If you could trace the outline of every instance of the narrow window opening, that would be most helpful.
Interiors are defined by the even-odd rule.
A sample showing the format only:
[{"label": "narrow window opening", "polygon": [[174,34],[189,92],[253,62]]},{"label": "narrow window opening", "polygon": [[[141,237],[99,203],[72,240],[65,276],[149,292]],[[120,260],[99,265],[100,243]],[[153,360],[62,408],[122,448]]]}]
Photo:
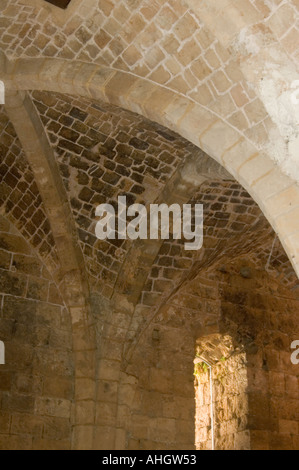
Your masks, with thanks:
[{"label": "narrow window opening", "polygon": [[197,450],[245,450],[250,448],[250,438],[248,428],[248,397],[247,393],[248,383],[246,364],[246,354],[239,348],[233,346],[232,339],[228,336],[214,335],[197,342],[196,355],[194,363],[196,410],[195,427],[195,441]]}]

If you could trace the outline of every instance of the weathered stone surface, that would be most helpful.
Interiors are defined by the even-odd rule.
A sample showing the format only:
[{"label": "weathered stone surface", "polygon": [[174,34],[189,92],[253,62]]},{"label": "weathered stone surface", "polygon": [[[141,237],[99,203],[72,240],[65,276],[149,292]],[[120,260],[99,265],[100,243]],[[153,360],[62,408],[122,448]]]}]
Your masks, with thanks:
[{"label": "weathered stone surface", "polygon": [[[0,418],[0,449],[68,448],[70,444],[71,401],[74,397],[70,331],[61,330],[63,303],[56,295],[56,306],[52,305],[49,290],[51,276],[23,237],[9,232],[12,228],[5,219],[1,219],[2,240],[7,240],[4,247],[11,260],[10,265],[4,264],[7,257],[3,256],[0,271],[1,311],[0,320],[0,337],[6,347],[6,366],[1,366],[0,375],[1,413]],[[62,420],[55,424],[55,419]]]},{"label": "weathered stone surface", "polygon": [[[275,233],[279,236],[296,270],[299,266],[298,233],[298,187],[286,174],[299,178],[296,156],[297,112],[292,100],[298,60],[298,0],[267,2],[258,0],[218,1],[171,0],[151,2],[73,1],[67,10],[58,12],[51,4],[37,5],[37,0],[2,0],[0,24],[0,72],[8,89],[34,90],[19,97],[19,112],[14,111],[13,93],[7,95],[7,109],[14,120],[11,124],[3,107],[0,111],[0,339],[5,341],[8,362],[0,371],[0,449],[190,449],[211,448],[210,393],[207,371],[193,377],[195,352],[212,363],[215,406],[215,444],[218,449],[298,449],[298,368],[290,363],[290,344],[298,335],[298,279]],[[96,205],[107,202],[116,205],[118,195],[127,195],[129,204],[159,201],[205,204],[204,248],[198,253],[186,252],[179,241],[133,243],[124,240],[98,241],[94,234]],[[199,144],[234,176],[228,176],[198,149]],[[15,132],[16,128],[26,151],[27,158]],[[31,111],[24,115],[24,98]],[[179,132],[187,141],[161,124]],[[3,51],[12,62],[6,62]]]}]

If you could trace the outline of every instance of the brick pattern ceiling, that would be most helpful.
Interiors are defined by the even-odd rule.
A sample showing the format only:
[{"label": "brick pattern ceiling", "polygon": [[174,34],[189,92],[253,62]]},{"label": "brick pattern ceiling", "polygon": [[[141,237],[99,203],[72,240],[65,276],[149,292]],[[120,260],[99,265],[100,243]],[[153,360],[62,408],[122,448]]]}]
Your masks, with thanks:
[{"label": "brick pattern ceiling", "polygon": [[[109,202],[115,206],[118,195],[126,195],[129,204],[136,202],[148,204],[155,201],[180,164],[192,155],[198,158],[204,155],[200,150],[176,134],[137,115],[114,106],[75,97],[43,92],[33,92],[31,96],[44,124],[50,142],[53,147],[77,226],[81,246],[85,257],[91,285],[108,297],[112,295],[124,262],[130,254],[132,242],[119,240],[113,241],[98,241],[94,234],[95,222],[94,211],[97,204]],[[164,243],[149,273],[139,301],[144,304],[152,305],[164,295],[168,295],[192,272],[197,272],[204,267],[223,264],[230,258],[249,253],[256,264],[260,258],[264,261],[260,266],[269,270],[276,276],[283,272],[285,284],[293,287],[298,284],[293,270],[278,240],[273,247],[274,233],[260,210],[245,190],[234,180],[224,182],[218,179],[205,183],[189,202],[203,202],[205,212],[205,239],[203,251],[193,253],[185,251],[182,243],[176,241]]]}]

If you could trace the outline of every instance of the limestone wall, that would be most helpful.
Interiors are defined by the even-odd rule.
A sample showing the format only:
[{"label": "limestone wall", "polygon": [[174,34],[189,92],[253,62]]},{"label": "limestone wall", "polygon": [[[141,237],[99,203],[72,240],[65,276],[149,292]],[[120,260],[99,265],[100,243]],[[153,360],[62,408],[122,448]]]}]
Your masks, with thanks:
[{"label": "limestone wall", "polygon": [[0,221],[0,287],[1,295],[0,336],[5,345],[6,365],[0,367],[0,397],[1,402],[0,425],[0,449],[68,449],[71,445],[71,416],[74,393],[74,367],[72,355],[72,340],[69,314],[49,273],[40,259],[19,232],[1,216]]}]

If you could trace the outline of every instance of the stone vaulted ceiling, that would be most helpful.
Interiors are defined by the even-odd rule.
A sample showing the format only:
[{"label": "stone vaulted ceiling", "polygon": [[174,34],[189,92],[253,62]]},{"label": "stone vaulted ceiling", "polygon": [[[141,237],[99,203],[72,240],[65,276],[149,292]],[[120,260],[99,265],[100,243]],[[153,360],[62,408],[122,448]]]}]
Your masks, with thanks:
[{"label": "stone vaulted ceiling", "polygon": [[[198,190],[189,189],[188,202],[204,203],[205,222],[204,247],[200,252],[187,252],[179,241],[157,243],[148,260],[142,262],[143,275],[139,278],[141,266],[133,260],[139,254],[140,242],[117,240],[100,241],[95,238],[95,207],[99,204],[108,202],[116,205],[118,195],[126,195],[129,203],[139,202],[147,204],[159,201],[166,187],[187,160],[194,157],[209,162],[204,153],[174,133],[137,115],[104,103],[80,99],[72,96],[43,92],[30,92],[33,104],[44,126],[49,143],[52,147],[76,226],[78,242],[83,253],[91,291],[100,292],[109,299],[118,292],[139,303],[157,308],[164,297],[171,295],[190,273],[197,272],[203,267],[224,264],[233,257],[248,253],[261,265],[265,267],[276,276],[283,273],[285,283],[293,287],[297,285],[296,277],[279,243],[260,210],[240,185],[229,175],[217,168],[210,175],[208,165],[206,179]],[[49,264],[54,272],[59,272],[59,262],[51,229],[34,178],[9,119],[3,110],[1,117],[1,149],[4,156],[1,166],[1,202],[4,211]]]},{"label": "stone vaulted ceiling", "polygon": [[[296,0],[286,1],[245,0],[241,3],[202,2],[171,0],[129,0],[125,2],[109,0],[72,1],[66,10],[62,10],[49,3],[36,0],[3,0],[1,4],[0,33],[0,48],[11,65],[7,70],[10,77],[24,66],[29,79],[32,66],[32,79],[43,63],[47,71],[46,76],[57,68],[61,75],[60,66],[75,62],[73,85],[90,70],[87,86],[96,78],[96,70],[107,68],[107,76],[114,73],[114,83],[119,79],[123,87],[144,87],[143,97],[155,90],[159,93],[158,105],[168,105],[172,96],[182,102],[181,108],[194,113],[196,120],[198,111],[205,114],[201,125],[200,147],[227,167],[250,192],[261,207],[272,195],[260,180],[270,175],[271,185],[283,192],[299,178],[296,152],[297,142],[298,117],[293,95],[296,91],[298,55],[298,5]],[[272,202],[263,209],[281,240],[295,268],[297,264],[296,238],[298,230],[297,226],[282,234],[289,220],[297,220],[297,186],[292,185],[293,213],[285,219]],[[169,125],[179,130],[182,124],[182,134],[198,146],[198,141],[195,135],[198,129],[193,117],[187,115],[186,124],[181,119],[174,124],[171,119]],[[127,103],[125,97],[116,100],[117,87],[105,97],[117,104]],[[223,156],[231,150],[239,156],[233,163],[230,156]],[[279,171],[291,177],[290,181],[278,179]],[[97,69],[84,69],[83,64],[94,65]],[[131,108],[141,113],[140,107],[131,104]],[[47,64],[42,59],[59,61]],[[22,89],[22,77],[16,81]],[[254,155],[256,159],[252,166],[249,162]],[[164,110],[158,113],[162,122]],[[245,166],[242,152],[248,159]],[[58,81],[53,76],[52,87]],[[272,75],[271,70],[277,70],[276,76]]]},{"label": "stone vaulted ceiling", "polygon": [[[0,0],[0,80],[5,86],[5,104],[0,106],[0,213],[1,327],[8,340],[9,355],[19,339],[20,350],[0,392],[0,404],[8,416],[0,416],[11,447],[17,446],[15,435],[22,435],[25,426],[19,415],[20,407],[32,425],[32,433],[20,446],[78,448],[150,448],[194,445],[194,399],[193,366],[195,343],[219,361],[223,350],[244,347],[244,357],[236,358],[236,380],[242,380],[247,355],[251,415],[261,417],[257,425],[267,430],[282,412],[284,430],[293,416],[284,401],[280,404],[277,383],[292,383],[291,392],[298,399],[298,376],[287,368],[290,340],[297,331],[299,274],[298,45],[298,0],[73,0],[63,10],[44,0]],[[116,206],[119,195],[126,195],[128,203],[202,203],[204,207],[204,243],[201,251],[186,251],[182,240],[98,240],[95,235],[97,204],[108,203]],[[276,430],[266,446],[279,447]],[[241,431],[247,428],[241,412]],[[262,397],[257,408],[254,392]],[[19,378],[22,366],[27,374]]]},{"label": "stone vaulted ceiling", "polygon": [[[185,95],[194,101],[211,109],[258,146],[265,144],[269,139],[272,123],[263,104],[248,85],[239,66],[238,59],[206,27],[195,11],[186,3],[176,1],[144,2],[137,1],[119,2],[111,1],[72,3],[64,13],[66,19],[60,22],[56,7],[32,1],[24,3],[18,0],[8,2],[4,0],[1,5],[0,36],[1,48],[9,59],[50,57],[98,64],[129,72]],[[104,104],[51,93],[32,92],[31,97],[44,126],[50,143],[53,148],[75,220],[90,282],[109,297],[123,281],[121,273],[126,266],[124,262],[130,250],[129,242],[98,242],[94,235],[94,208],[97,203],[116,201],[118,194],[127,194],[132,202],[138,201],[149,203],[157,199],[177,168],[191,155],[200,155],[200,151],[176,135],[135,115]],[[206,213],[211,214],[211,226],[207,230],[215,258],[223,249],[220,242],[217,252],[217,240],[233,239],[234,230],[242,251],[239,232],[247,233],[259,211],[246,202],[246,195],[234,180],[224,182],[220,179],[203,185],[196,199],[206,202]],[[24,193],[25,183],[15,186],[21,171],[12,167],[8,173],[10,159],[3,162],[3,186],[8,196],[9,188],[13,188],[13,201],[6,204],[13,218],[24,224],[22,228],[44,255],[51,258],[53,266],[57,260],[52,243],[46,241],[45,236],[51,237],[50,227],[43,220],[43,208],[28,197],[38,197],[37,189],[30,186],[20,201],[18,191]],[[255,2],[254,7],[262,16],[266,24],[280,37],[279,23],[265,2]],[[18,152],[18,163],[22,154],[10,125],[3,114],[4,143],[8,144],[9,152]],[[161,247],[161,254],[151,260],[157,269],[166,262],[170,248]],[[168,289],[174,289],[175,281],[183,276],[184,268],[180,274],[171,273],[170,279],[163,278]],[[287,35],[282,41],[287,53],[295,57],[297,53]],[[290,4],[287,11],[290,23],[296,19],[295,2]],[[142,298],[148,298],[147,288],[154,289],[153,281],[147,280],[145,291]],[[195,262],[189,254],[185,261],[187,272]],[[28,164],[24,161],[22,171],[24,180],[34,179],[32,175],[27,177],[24,172]],[[278,254],[276,264],[282,267],[285,263]],[[174,269],[171,262],[163,271]],[[230,248],[236,253],[233,241]],[[172,248],[179,253],[180,246]]]}]

